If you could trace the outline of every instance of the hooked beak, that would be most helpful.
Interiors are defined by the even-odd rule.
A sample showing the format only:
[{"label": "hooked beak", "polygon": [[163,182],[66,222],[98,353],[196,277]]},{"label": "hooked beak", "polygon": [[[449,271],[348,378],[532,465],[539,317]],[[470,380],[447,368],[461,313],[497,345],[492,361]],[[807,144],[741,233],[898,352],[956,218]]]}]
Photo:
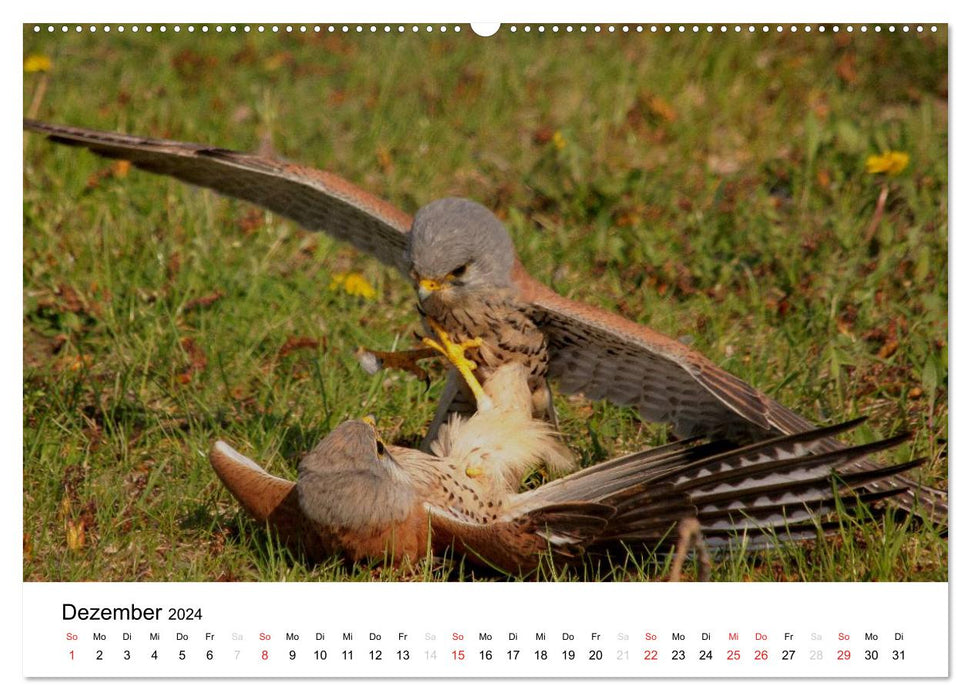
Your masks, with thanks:
[{"label": "hooked beak", "polygon": [[433,293],[443,288],[443,283],[434,279],[421,278],[418,284],[417,292],[420,300],[423,301],[429,297]]}]

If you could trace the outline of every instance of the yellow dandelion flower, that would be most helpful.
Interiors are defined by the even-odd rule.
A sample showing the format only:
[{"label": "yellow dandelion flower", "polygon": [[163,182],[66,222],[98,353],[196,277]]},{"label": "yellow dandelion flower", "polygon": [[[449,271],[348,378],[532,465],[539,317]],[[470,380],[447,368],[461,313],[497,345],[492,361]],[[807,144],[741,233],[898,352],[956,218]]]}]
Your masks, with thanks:
[{"label": "yellow dandelion flower", "polygon": [[554,145],[557,150],[562,150],[566,145],[566,140],[563,135],[561,131],[557,130],[553,135],[552,140]]},{"label": "yellow dandelion flower", "polygon": [[41,54],[29,54],[24,60],[23,68],[25,72],[29,73],[40,72],[49,72],[52,67],[52,61],[48,56]]},{"label": "yellow dandelion flower", "polygon": [[886,151],[881,154],[869,156],[866,161],[867,172],[871,174],[885,173],[889,175],[897,175],[904,171],[908,165],[910,157],[907,153],[896,151]]},{"label": "yellow dandelion flower", "polygon": [[359,273],[340,273],[335,275],[330,282],[329,289],[332,291],[339,289],[348,294],[369,299],[375,298],[377,294],[372,285]]}]

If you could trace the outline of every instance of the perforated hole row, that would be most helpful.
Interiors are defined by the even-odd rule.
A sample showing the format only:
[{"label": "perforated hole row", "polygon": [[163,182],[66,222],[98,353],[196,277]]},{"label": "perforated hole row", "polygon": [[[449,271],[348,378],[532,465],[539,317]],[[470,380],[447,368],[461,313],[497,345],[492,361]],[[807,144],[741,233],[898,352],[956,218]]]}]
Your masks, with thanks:
[{"label": "perforated hole row", "polygon": [[[764,33],[821,33],[914,32],[938,32],[938,26],[910,25],[778,25],[677,24],[641,25],[510,25],[501,27],[500,31],[512,33],[631,33]],[[445,34],[466,31],[460,25],[288,25],[34,25],[33,31],[53,33],[84,32],[151,33],[182,32],[208,34],[257,33],[382,33],[386,34],[423,33]],[[473,27],[471,31],[483,35],[492,34]]]}]

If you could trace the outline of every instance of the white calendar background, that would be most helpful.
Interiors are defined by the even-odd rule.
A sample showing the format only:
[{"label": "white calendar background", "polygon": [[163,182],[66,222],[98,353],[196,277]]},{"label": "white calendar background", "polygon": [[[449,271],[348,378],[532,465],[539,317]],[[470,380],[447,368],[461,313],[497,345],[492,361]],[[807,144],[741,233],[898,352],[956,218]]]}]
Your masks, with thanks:
[{"label": "white calendar background", "polygon": [[946,677],[948,673],[948,585],[943,583],[787,584],[702,584],[620,583],[605,584],[291,583],[214,584],[88,583],[28,583],[24,585],[24,674],[29,677],[832,677]]}]

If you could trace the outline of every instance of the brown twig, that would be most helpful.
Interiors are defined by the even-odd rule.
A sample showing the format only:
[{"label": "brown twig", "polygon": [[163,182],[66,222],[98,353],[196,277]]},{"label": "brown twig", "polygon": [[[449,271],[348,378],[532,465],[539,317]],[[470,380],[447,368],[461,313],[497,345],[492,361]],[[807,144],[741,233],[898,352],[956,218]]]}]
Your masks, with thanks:
[{"label": "brown twig", "polygon": [[416,363],[419,361],[437,356],[437,352],[429,348],[420,348],[402,351],[386,352],[367,349],[362,347],[357,350],[355,354],[360,364],[370,375],[382,369],[397,369],[406,371],[411,373],[421,381],[428,382],[428,373]]},{"label": "brown twig", "polygon": [[867,229],[864,240],[868,243],[871,241],[882,218],[889,192],[889,183],[885,181],[882,186],[877,202],[875,210]]},{"label": "brown twig", "polygon": [[35,119],[39,113],[40,107],[48,86],[48,73],[42,73],[39,80],[36,88],[29,108],[27,112],[27,117],[31,119]]}]

